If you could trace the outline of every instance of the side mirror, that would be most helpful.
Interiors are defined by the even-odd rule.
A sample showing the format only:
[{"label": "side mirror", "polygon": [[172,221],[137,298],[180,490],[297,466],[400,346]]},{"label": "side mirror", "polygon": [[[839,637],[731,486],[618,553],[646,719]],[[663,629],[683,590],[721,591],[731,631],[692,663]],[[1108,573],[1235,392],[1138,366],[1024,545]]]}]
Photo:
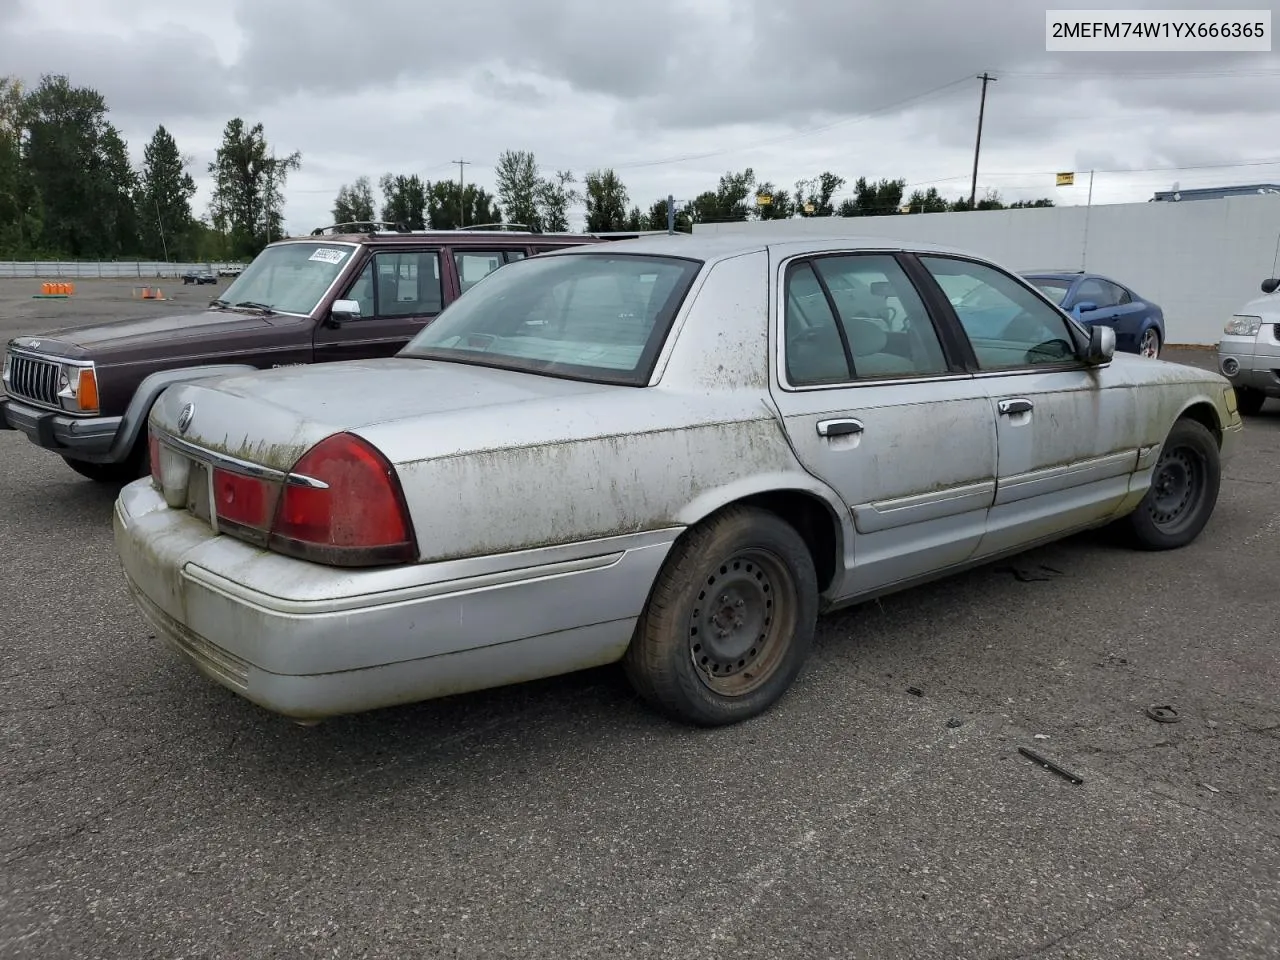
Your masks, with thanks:
[{"label": "side mirror", "polygon": [[1074,311],[1080,314],[1097,310],[1098,309],[1097,304],[1091,301],[1083,301],[1076,304]]},{"label": "side mirror", "polygon": [[1114,328],[1108,326],[1100,325],[1089,327],[1090,339],[1086,354],[1085,361],[1093,365],[1100,365],[1111,361],[1115,353],[1116,339]]},{"label": "side mirror", "polygon": [[358,300],[340,299],[334,301],[330,310],[330,320],[334,325],[338,325],[345,321],[359,319],[361,315],[361,309]]},{"label": "side mirror", "polygon": [[1280,286],[1280,279],[1276,278],[1270,278],[1263,281],[1261,285],[1261,289],[1264,294],[1270,294],[1276,291]]}]

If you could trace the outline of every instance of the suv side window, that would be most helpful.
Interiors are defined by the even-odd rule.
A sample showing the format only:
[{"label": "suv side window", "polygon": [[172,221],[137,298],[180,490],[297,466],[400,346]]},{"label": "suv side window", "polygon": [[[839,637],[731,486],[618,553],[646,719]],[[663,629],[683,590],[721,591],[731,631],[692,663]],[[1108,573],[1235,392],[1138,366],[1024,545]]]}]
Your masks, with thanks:
[{"label": "suv side window", "polygon": [[942,374],[949,370],[943,350],[921,298],[894,257],[880,253],[821,257],[794,265],[787,273],[784,321],[786,368],[789,382],[796,385],[844,382],[849,380]]},{"label": "suv side window", "polygon": [[460,286],[460,292],[464,293],[486,276],[505,264],[525,257],[524,250],[455,250],[453,254]]},{"label": "suv side window", "polygon": [[441,311],[443,299],[439,253],[434,251],[384,251],[376,254],[365,266],[346,294],[346,298],[359,302],[363,318],[435,315]]},{"label": "suv side window", "polygon": [[1013,278],[994,268],[970,261],[939,256],[920,256],[919,261],[933,276],[946,294],[974,350],[981,370],[996,370],[1070,362],[1076,359],[1075,345],[1065,318],[1055,309]]}]

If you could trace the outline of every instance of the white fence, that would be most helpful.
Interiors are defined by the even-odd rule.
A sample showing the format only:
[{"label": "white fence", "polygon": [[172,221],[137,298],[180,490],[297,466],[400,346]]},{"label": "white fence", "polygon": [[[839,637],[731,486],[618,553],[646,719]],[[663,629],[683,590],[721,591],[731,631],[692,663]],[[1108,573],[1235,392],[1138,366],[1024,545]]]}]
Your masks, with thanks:
[{"label": "white fence", "polygon": [[810,235],[837,234],[945,244],[986,256],[1014,270],[1051,269],[1086,269],[1108,275],[1162,306],[1169,343],[1215,345],[1229,316],[1260,295],[1260,281],[1272,276],[1280,240],[1280,196],[1260,195],[1189,201],[888,216],[861,218],[808,218],[779,221],[695,225],[694,233],[768,233],[797,239]]},{"label": "white fence", "polygon": [[244,264],[214,263],[181,263],[138,261],[0,261],[0,278],[81,279],[177,278],[188,272],[210,272],[229,275],[240,272]]}]

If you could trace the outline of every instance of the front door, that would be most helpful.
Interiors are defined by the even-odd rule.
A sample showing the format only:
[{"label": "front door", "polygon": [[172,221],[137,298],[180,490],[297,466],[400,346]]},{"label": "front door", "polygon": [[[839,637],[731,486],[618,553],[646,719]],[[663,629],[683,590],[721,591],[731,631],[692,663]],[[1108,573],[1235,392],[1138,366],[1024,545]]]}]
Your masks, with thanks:
[{"label": "front door", "polygon": [[994,494],[997,456],[995,425],[986,393],[946,350],[920,295],[893,253],[868,253],[821,256],[790,261],[785,270],[780,309],[783,345],[774,396],[796,454],[808,470],[837,491],[852,514],[857,538],[846,552],[846,580],[835,591],[839,597],[866,593],[968,560],[980,542]]},{"label": "front door", "polygon": [[338,298],[356,301],[360,307],[360,317],[345,320],[335,327],[323,322],[315,333],[315,362],[321,362],[390,356],[398,351],[442,310],[445,288],[440,251],[435,249],[397,249],[375,252],[345,291],[339,293]]},{"label": "front door", "polygon": [[[956,257],[920,256],[920,262],[950,295],[953,308],[973,348],[980,382],[995,416],[998,441],[997,490],[978,555],[987,555],[1015,549],[1112,516],[1126,496],[1140,446],[1134,395],[1123,375],[1107,366],[1091,367],[1081,362],[1065,316],[1013,277],[988,265]],[[997,313],[1006,318],[998,331],[991,328],[990,317]],[[982,302],[981,313],[967,305]]]}]

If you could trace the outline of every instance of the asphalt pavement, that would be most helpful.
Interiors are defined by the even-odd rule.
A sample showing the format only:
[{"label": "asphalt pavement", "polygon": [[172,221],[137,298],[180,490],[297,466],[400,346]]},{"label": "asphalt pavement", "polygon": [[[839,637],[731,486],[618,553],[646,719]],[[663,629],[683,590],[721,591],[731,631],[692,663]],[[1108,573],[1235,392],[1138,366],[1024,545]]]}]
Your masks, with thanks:
[{"label": "asphalt pavement", "polygon": [[[94,486],[14,432],[0,432],[0,752],[0,958],[772,958],[1256,958],[1280,956],[1280,500],[1280,402],[1247,423],[1242,452],[1228,467],[1216,515],[1200,539],[1184,551],[1140,555],[1096,532],[824,619],[808,671],[773,712],[728,730],[691,730],[654,717],[612,668],[299,728],[206,682],[153,638],[127,597],[110,538],[113,489]],[[1084,781],[1076,784],[1020,756],[1019,746],[1036,751]],[[1145,710],[1168,704],[1179,722],[1157,723]]]}]

